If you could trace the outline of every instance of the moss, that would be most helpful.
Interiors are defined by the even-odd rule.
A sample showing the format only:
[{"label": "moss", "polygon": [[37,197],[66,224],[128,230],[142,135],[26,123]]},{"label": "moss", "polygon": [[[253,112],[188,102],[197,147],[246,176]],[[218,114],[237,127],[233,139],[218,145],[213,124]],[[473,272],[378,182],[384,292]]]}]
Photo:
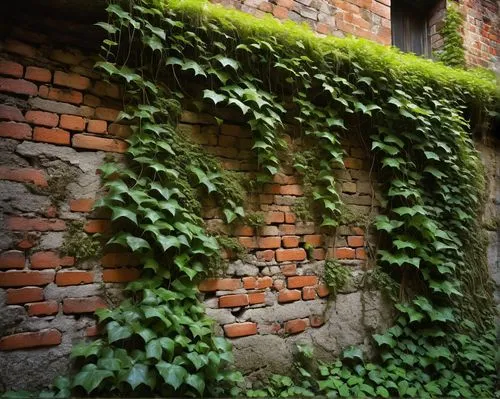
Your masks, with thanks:
[{"label": "moss", "polygon": [[257,230],[258,229],[266,224],[265,221],[265,217],[263,213],[261,212],[248,212],[244,218],[243,217],[243,222],[247,225]]},{"label": "moss", "polygon": [[370,224],[372,219],[367,215],[349,208],[348,206],[343,205],[341,212],[340,224],[344,225],[353,226],[358,226],[362,227]]},{"label": "moss", "polygon": [[101,252],[102,248],[101,242],[92,236],[90,236],[83,231],[83,222],[70,222],[68,229],[65,234],[63,243],[60,249],[62,255],[74,256],[79,261],[99,256]]},{"label": "moss", "polygon": [[59,203],[65,201],[67,194],[67,189],[68,185],[74,181],[77,175],[75,171],[71,170],[65,170],[51,176],[48,180],[48,186],[45,190],[49,193],[50,198],[56,203]]}]

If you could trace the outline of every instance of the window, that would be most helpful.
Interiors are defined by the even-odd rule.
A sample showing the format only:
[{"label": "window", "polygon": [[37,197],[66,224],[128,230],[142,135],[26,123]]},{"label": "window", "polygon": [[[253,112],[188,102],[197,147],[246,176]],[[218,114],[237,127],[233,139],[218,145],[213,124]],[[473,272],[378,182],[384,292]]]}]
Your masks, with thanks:
[{"label": "window", "polygon": [[391,8],[392,40],[393,45],[406,52],[410,52],[428,57],[431,55],[429,30],[428,27],[428,21],[429,15],[436,1],[430,0],[399,0],[391,2]]}]

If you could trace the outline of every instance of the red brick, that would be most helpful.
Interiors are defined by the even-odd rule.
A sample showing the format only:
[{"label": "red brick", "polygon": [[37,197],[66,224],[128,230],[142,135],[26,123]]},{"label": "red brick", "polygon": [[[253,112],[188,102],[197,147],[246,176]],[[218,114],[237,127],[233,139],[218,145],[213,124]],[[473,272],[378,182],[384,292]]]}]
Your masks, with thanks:
[{"label": "red brick", "polygon": [[[91,284],[94,280],[94,273],[87,271],[60,271],[57,272],[55,281],[58,286],[64,286],[86,284]],[[105,278],[102,279],[107,282]]]},{"label": "red brick", "polygon": [[263,289],[272,287],[273,283],[273,281],[271,277],[267,276],[263,277],[258,278],[256,288],[259,289]]},{"label": "red brick", "polygon": [[31,285],[36,286],[42,286],[53,282],[55,273],[54,271],[8,271],[0,273],[0,287],[18,287]]},{"label": "red brick", "polygon": [[254,237],[239,237],[238,239],[239,243],[245,247],[245,248],[252,249],[258,248],[258,246],[257,239]]},{"label": "red brick", "polygon": [[301,186],[299,185],[284,185],[280,187],[279,193],[283,195],[301,196],[303,195],[303,191]]},{"label": "red brick", "polygon": [[132,135],[132,128],[129,126],[115,123],[111,123],[108,128],[108,132],[110,135],[119,137],[123,138],[127,138]]},{"label": "red brick", "polygon": [[248,226],[237,226],[234,231],[234,235],[237,236],[248,236],[250,237],[254,235],[254,230],[252,227]]},{"label": "red brick", "polygon": [[294,235],[296,232],[296,225],[292,224],[283,224],[279,225],[280,234],[283,235]]},{"label": "red brick", "polygon": [[242,279],[243,283],[243,288],[246,289],[255,289],[257,286],[257,279],[254,277],[245,277]]},{"label": "red brick", "polygon": [[316,297],[316,291],[314,287],[304,287],[302,290],[302,299],[305,300],[314,300]]},{"label": "red brick", "polygon": [[105,232],[110,229],[111,224],[109,220],[105,219],[93,219],[95,220],[90,220],[86,223],[84,227],[84,231],[88,233],[101,233]]},{"label": "red brick", "polygon": [[258,244],[259,248],[264,249],[270,249],[279,248],[281,244],[281,238],[279,237],[262,237],[258,239]]},{"label": "red brick", "polygon": [[52,315],[58,313],[59,306],[57,302],[53,300],[43,302],[29,303],[25,305],[29,316],[39,316]]},{"label": "red brick", "polygon": [[97,107],[96,110],[95,115],[97,119],[100,119],[108,121],[113,122],[116,120],[118,116],[120,111],[115,109],[108,108],[102,107]]},{"label": "red brick", "polygon": [[31,302],[43,301],[43,289],[38,287],[24,287],[17,289],[8,289],[7,291],[6,304],[21,304]]},{"label": "red brick", "polygon": [[355,257],[355,250],[351,248],[343,247],[341,248],[336,248],[335,251],[335,257],[339,259],[354,259]]},{"label": "red brick", "polygon": [[25,79],[41,82],[45,83],[49,83],[51,81],[52,75],[50,70],[43,68],[36,67],[32,66],[30,66],[26,68]]},{"label": "red brick", "polygon": [[20,110],[16,107],[3,104],[0,104],[0,119],[12,121],[22,122],[26,121],[22,114]]},{"label": "red brick", "polygon": [[364,237],[362,236],[348,236],[347,238],[347,242],[349,246],[354,247],[363,247],[364,245]]},{"label": "red brick", "polygon": [[330,291],[327,285],[323,283],[322,283],[318,285],[317,290],[318,296],[322,298],[328,296],[330,292]]},{"label": "red brick", "polygon": [[101,259],[101,263],[103,267],[108,268],[112,268],[128,266],[138,266],[140,262],[135,255],[129,252],[122,252],[120,253],[108,253],[104,255]]},{"label": "red brick", "polygon": [[391,17],[390,7],[374,1],[375,2],[372,2],[371,8],[370,10],[374,13],[384,18],[388,19],[392,18]]},{"label": "red brick", "polygon": [[224,325],[224,329],[225,335],[229,338],[233,338],[253,335],[257,334],[257,324],[250,322],[246,322],[242,323],[238,323],[228,324]]},{"label": "red brick", "polygon": [[320,235],[305,235],[304,238],[304,242],[313,246],[313,247],[317,247],[321,245],[322,243],[322,236]]},{"label": "red brick", "polygon": [[284,236],[282,237],[283,243],[283,247],[286,248],[293,248],[298,247],[299,243],[299,237],[297,236]]},{"label": "red brick", "polygon": [[296,275],[297,268],[296,264],[288,264],[280,266],[281,272],[284,276],[292,276]]},{"label": "red brick", "polygon": [[118,268],[114,269],[108,269],[103,271],[103,281],[113,283],[121,283],[135,281],[140,275],[140,270],[133,268]]},{"label": "red brick", "polygon": [[286,321],[284,325],[285,333],[290,334],[294,334],[302,332],[308,327],[308,320],[306,319],[298,319],[294,320]]},{"label": "red brick", "polygon": [[316,328],[321,327],[324,323],[324,317],[320,315],[313,315],[309,317],[311,327]]},{"label": "red brick", "polygon": [[284,303],[296,301],[301,299],[301,291],[299,290],[292,290],[284,289],[280,291],[279,290],[278,298],[278,302],[280,303]]},{"label": "red brick", "polygon": [[72,142],[73,147],[87,149],[100,150],[109,152],[113,152],[124,153],[128,147],[127,143],[121,140],[108,138],[96,137],[84,134],[74,134]]},{"label": "red brick", "polygon": [[91,133],[104,134],[107,132],[107,122],[102,120],[89,120],[87,126],[87,131]]},{"label": "red brick", "polygon": [[257,235],[264,236],[278,236],[279,234],[279,230],[277,226],[263,226],[259,228],[259,234]]},{"label": "red brick", "polygon": [[85,332],[85,336],[88,337],[94,337],[99,335],[100,334],[99,327],[96,325],[94,325],[87,328],[86,328]]},{"label": "red brick", "polygon": [[258,8],[259,10],[267,13],[271,13],[273,8],[273,6],[272,4],[267,2],[268,1],[263,1],[259,4]]},{"label": "red brick", "polygon": [[29,237],[19,241],[16,245],[16,247],[23,250],[29,249],[36,245],[36,241],[33,237]]},{"label": "red brick", "polygon": [[287,261],[302,261],[306,259],[306,253],[304,249],[302,248],[295,248],[293,249],[280,249],[276,250],[276,259],[278,262]]},{"label": "red brick", "polygon": [[264,184],[263,188],[263,192],[269,194],[280,194],[280,184]]},{"label": "red brick", "polygon": [[274,251],[271,249],[267,249],[264,251],[259,251],[255,252],[255,256],[256,256],[258,260],[265,262],[272,262],[270,261],[274,260]]},{"label": "red brick", "polygon": [[219,298],[219,306],[220,308],[231,307],[236,307],[245,306],[249,304],[249,300],[247,295],[245,294],[236,294],[234,295],[229,295],[223,296]]},{"label": "red brick", "polygon": [[364,236],[365,234],[363,228],[354,226],[351,228],[352,233],[359,236]]},{"label": "red brick", "polygon": [[121,90],[119,86],[115,84],[112,84],[108,82],[100,81],[96,81],[92,90],[93,93],[99,96],[105,96],[117,99],[121,99]]},{"label": "red brick", "polygon": [[84,94],[84,98],[83,103],[88,106],[95,107],[99,106],[101,104],[101,100],[100,98],[90,94]]},{"label": "red brick", "polygon": [[56,127],[59,122],[59,118],[58,114],[41,111],[33,111],[31,110],[26,113],[25,117],[27,122],[34,124],[39,125],[50,127]]},{"label": "red brick", "polygon": [[48,184],[44,174],[42,171],[36,169],[28,168],[19,169],[3,167],[0,166],[0,180],[8,180],[21,182],[32,183],[39,186],[47,186]]},{"label": "red brick", "polygon": [[4,137],[16,139],[20,140],[31,139],[32,135],[32,130],[30,125],[24,123],[4,122],[0,122],[0,137]]},{"label": "red brick", "polygon": [[76,212],[89,212],[92,210],[95,200],[90,198],[80,198],[82,199],[77,199],[69,201],[70,209],[71,211]]},{"label": "red brick", "polygon": [[63,300],[63,311],[65,314],[86,313],[93,313],[97,309],[102,308],[106,308],[107,306],[105,302],[102,298],[95,296],[90,297],[80,298],[67,298]]},{"label": "red brick", "polygon": [[288,288],[301,288],[307,286],[313,286],[317,284],[318,280],[317,276],[307,275],[309,276],[297,276],[289,277],[288,280]]},{"label": "red brick", "polygon": [[202,281],[198,287],[201,292],[211,292],[220,290],[223,291],[232,291],[241,288],[242,284],[240,279],[222,278],[223,279],[211,278]]},{"label": "red brick", "polygon": [[325,34],[325,35],[329,33],[330,31],[330,30],[329,26],[323,23],[317,23],[316,26],[316,31],[321,34]]},{"label": "red brick", "polygon": [[325,249],[321,248],[315,248],[313,251],[313,258],[316,260],[324,260],[326,257],[326,253]]},{"label": "red brick", "polygon": [[356,259],[362,260],[366,260],[366,253],[365,249],[361,247],[356,249],[356,255],[355,253]]},{"label": "red brick", "polygon": [[249,293],[248,296],[248,300],[250,305],[255,304],[260,304],[265,303],[265,293],[263,292],[260,292],[256,293]]},{"label": "red brick", "polygon": [[284,212],[278,212],[270,211],[272,212],[267,212],[265,215],[265,222],[266,224],[279,223],[283,223],[284,221]]},{"label": "red brick", "polygon": [[0,350],[6,351],[11,350],[31,348],[38,347],[59,345],[62,340],[62,335],[57,329],[46,329],[36,332],[27,332],[10,335],[0,338]]},{"label": "red brick", "polygon": [[34,47],[31,46],[16,40],[7,39],[5,43],[4,50],[27,57],[32,58],[36,58],[37,54],[37,52]]},{"label": "red brick", "polygon": [[79,116],[69,115],[61,115],[59,125],[61,128],[73,131],[83,131],[85,128],[85,119]]},{"label": "red brick", "polygon": [[85,90],[90,88],[91,84],[90,80],[86,77],[73,73],[67,73],[59,71],[54,72],[54,84],[63,86],[79,90]]},{"label": "red brick", "polygon": [[36,141],[51,143],[55,144],[68,145],[70,144],[70,133],[64,130],[57,128],[50,128],[52,129],[41,127],[35,127],[34,130],[33,139]]},{"label": "red brick", "polygon": [[273,9],[273,14],[276,18],[281,19],[287,19],[288,17],[288,9],[284,7],[280,6],[275,6]]},{"label": "red brick", "polygon": [[288,212],[286,213],[285,214],[285,223],[295,223],[297,219],[296,220],[296,215],[294,213],[290,213]]},{"label": "red brick", "polygon": [[344,164],[347,169],[362,169],[363,165],[363,161],[361,159],[353,158],[344,158]]},{"label": "red brick", "polygon": [[22,65],[15,62],[10,61],[6,60],[0,60],[0,74],[15,77],[20,79],[23,75],[23,67]]},{"label": "red brick", "polygon": [[6,225],[7,229],[17,231],[62,231],[66,229],[66,225],[64,221],[60,220],[49,219],[39,218],[31,218],[16,216],[8,216],[6,219]]},{"label": "red brick", "polygon": [[38,93],[40,97],[46,98],[52,100],[78,105],[83,102],[83,97],[82,93],[74,90],[66,89],[62,89],[45,86],[40,86]]},{"label": "red brick", "polygon": [[74,257],[67,256],[60,258],[57,253],[50,251],[41,251],[33,254],[30,258],[31,268],[36,269],[55,268],[61,266],[70,266],[74,265]]},{"label": "red brick", "polygon": [[20,269],[24,268],[25,262],[25,257],[23,251],[11,250],[10,251],[6,251],[0,254],[0,269]]}]

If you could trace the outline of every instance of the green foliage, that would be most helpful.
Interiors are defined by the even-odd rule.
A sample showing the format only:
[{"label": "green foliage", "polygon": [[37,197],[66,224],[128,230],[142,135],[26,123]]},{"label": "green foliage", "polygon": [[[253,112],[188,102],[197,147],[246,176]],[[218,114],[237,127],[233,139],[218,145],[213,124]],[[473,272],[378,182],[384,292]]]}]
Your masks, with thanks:
[{"label": "green foliage", "polygon": [[458,4],[453,1],[449,1],[443,26],[439,32],[443,38],[444,42],[443,48],[437,52],[437,59],[447,65],[454,67],[465,67],[465,54],[462,33],[464,18],[459,9]]},{"label": "green foliage", "polygon": [[257,230],[261,227],[265,225],[265,217],[263,212],[247,212],[246,216],[243,219],[243,223]]},{"label": "green foliage", "polygon": [[339,289],[343,288],[351,279],[351,273],[348,267],[343,265],[338,261],[334,259],[327,259],[325,262],[323,279],[329,288],[334,297],[335,297]]},{"label": "green foliage", "polygon": [[81,261],[90,258],[97,257],[101,253],[102,245],[101,241],[93,236],[90,236],[83,231],[83,222],[68,222],[68,228],[65,233],[63,242],[60,248],[61,255],[74,256],[79,261]]}]

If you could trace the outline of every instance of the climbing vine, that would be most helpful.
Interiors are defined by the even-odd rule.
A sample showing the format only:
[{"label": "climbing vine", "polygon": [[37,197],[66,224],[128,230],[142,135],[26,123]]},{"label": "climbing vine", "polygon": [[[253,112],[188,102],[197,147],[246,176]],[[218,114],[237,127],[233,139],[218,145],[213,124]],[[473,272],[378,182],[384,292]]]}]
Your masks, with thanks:
[{"label": "climbing vine", "polygon": [[[348,348],[336,363],[320,363],[317,368],[297,367],[298,378],[274,376],[266,389],[249,391],[248,396],[437,396],[489,396],[493,393],[494,367],[493,305],[484,259],[485,243],[478,236],[484,176],[469,133],[471,122],[466,117],[493,104],[494,84],[482,77],[455,70],[357,39],[319,39],[303,28],[267,20],[262,21],[199,1],[131,1],[107,5],[108,21],[97,24],[108,33],[97,69],[126,88],[126,107],[120,117],[134,126],[125,166],[109,162],[101,168],[106,195],[96,206],[110,210],[115,231],[107,247],[121,247],[137,255],[144,266],[140,279],[128,285],[129,298],[116,308],[96,312],[103,329],[102,338],[75,348],[73,355],[80,368],[69,385],[76,393],[138,396],[226,395],[240,393],[241,374],[231,370],[230,343],[215,335],[197,296],[196,283],[205,274],[222,246],[232,245],[207,233],[201,215],[201,199],[210,195],[219,206],[227,224],[244,218],[244,189],[234,176],[224,171],[219,162],[175,130],[180,108],[194,104],[211,113],[221,108],[235,109],[244,117],[253,135],[253,147],[259,168],[256,180],[264,183],[279,171],[281,155],[288,150],[286,136],[289,125],[308,150],[295,158],[294,166],[302,175],[322,227],[330,231],[339,224],[342,207],[332,169],[342,167],[342,136],[357,131],[371,141],[383,188],[382,213],[373,224],[379,236],[378,264],[384,278],[400,283],[396,306],[399,313],[394,326],[373,338],[379,354],[372,362],[364,362],[361,348]],[[348,275],[331,260],[331,284],[341,287]],[[304,207],[304,218],[312,212]],[[312,353],[303,348],[305,358]]]},{"label": "climbing vine", "polygon": [[454,67],[465,67],[465,54],[462,33],[464,18],[459,9],[459,7],[455,1],[449,1],[446,11],[446,15],[444,19],[444,24],[439,33],[443,37],[444,43],[443,47],[437,53],[437,59],[447,65]]}]

